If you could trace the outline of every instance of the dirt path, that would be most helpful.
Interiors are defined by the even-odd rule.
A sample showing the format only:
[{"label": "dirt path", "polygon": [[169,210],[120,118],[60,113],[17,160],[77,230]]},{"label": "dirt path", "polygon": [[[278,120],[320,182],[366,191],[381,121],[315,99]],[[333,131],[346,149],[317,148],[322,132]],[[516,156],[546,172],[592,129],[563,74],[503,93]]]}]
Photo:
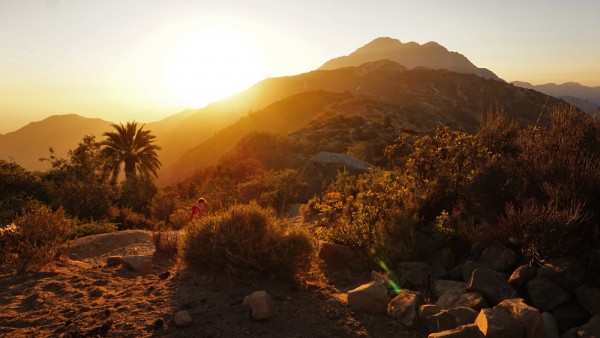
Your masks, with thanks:
[{"label": "dirt path", "polygon": [[[64,257],[46,272],[34,273],[17,276],[0,276],[0,336],[19,337],[103,337],[146,337],[153,336],[176,337],[423,337],[422,333],[407,330],[388,316],[353,313],[345,304],[344,293],[369,279],[369,273],[346,270],[328,272],[328,282],[308,288],[274,281],[260,284],[242,283],[231,284],[205,281],[180,271],[172,262],[163,257],[153,257],[151,269],[143,273],[131,271],[118,266],[112,267],[106,266],[106,257],[110,255],[143,255],[152,257],[154,250],[149,232],[131,232],[94,236],[76,241],[68,257]],[[243,297],[257,290],[265,290],[275,299],[277,315],[268,322],[257,322],[252,320],[248,309],[242,305]],[[193,319],[192,326],[184,328],[175,327],[172,322],[173,313],[181,309],[189,311]]]}]

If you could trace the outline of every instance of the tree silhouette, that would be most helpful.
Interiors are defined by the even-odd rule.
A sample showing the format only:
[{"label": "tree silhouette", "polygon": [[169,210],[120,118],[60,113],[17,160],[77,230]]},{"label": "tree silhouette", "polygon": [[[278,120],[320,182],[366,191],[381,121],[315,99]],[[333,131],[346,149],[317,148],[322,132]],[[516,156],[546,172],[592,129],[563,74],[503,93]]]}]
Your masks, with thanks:
[{"label": "tree silhouette", "polygon": [[125,126],[121,123],[120,125],[112,124],[116,131],[103,133],[105,140],[100,144],[104,147],[102,151],[107,160],[107,168],[112,176],[111,183],[115,184],[121,171],[122,164],[124,164],[124,168],[126,179],[134,178],[139,174],[143,176],[157,176],[157,172],[161,165],[156,152],[162,148],[154,144],[156,137],[148,130],[143,130],[144,124],[138,128],[137,122],[127,122]]}]

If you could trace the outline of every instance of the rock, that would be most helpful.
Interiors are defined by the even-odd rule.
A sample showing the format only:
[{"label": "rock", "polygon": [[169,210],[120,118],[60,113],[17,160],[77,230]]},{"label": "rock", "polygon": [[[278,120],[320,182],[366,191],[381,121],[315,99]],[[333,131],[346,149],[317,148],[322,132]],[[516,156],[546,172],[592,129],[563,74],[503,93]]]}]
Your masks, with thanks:
[{"label": "rock", "polygon": [[355,311],[364,311],[372,313],[382,313],[386,312],[388,305],[388,290],[385,284],[376,282],[372,282],[360,286],[348,292],[348,304],[351,309]]},{"label": "rock", "polygon": [[540,313],[537,309],[526,304],[523,299],[519,298],[514,299],[508,299],[501,302],[493,308],[505,310],[507,312],[514,318],[519,321],[524,329],[526,338],[545,338],[547,335],[543,320]]},{"label": "rock", "polygon": [[542,312],[541,314],[546,331],[547,335],[547,338],[559,338],[559,334],[556,322],[554,317],[548,312]]},{"label": "rock", "polygon": [[467,283],[458,281],[444,280],[435,280],[435,288],[436,294],[440,297],[445,294],[450,292],[461,293],[466,293]]},{"label": "rock", "polygon": [[432,268],[432,277],[435,279],[442,279],[447,277],[448,271],[443,267],[439,265],[434,265]]},{"label": "rock", "polygon": [[447,278],[450,280],[459,281],[463,281],[462,276],[462,270],[463,264],[460,264],[449,270],[447,274]]},{"label": "rock", "polygon": [[397,282],[393,280],[387,274],[383,274],[375,271],[372,271],[371,275],[372,277],[372,281],[378,283],[382,283],[387,287],[388,291],[388,293],[392,295],[396,295],[399,293],[400,289]]},{"label": "rock", "polygon": [[517,292],[509,285],[507,281],[500,276],[497,272],[489,268],[479,268],[474,271],[471,277],[471,279],[467,288],[468,291],[476,291],[481,292],[486,299],[493,305],[497,304],[506,299],[517,298]]},{"label": "rock", "polygon": [[520,323],[507,312],[500,309],[491,309],[487,308],[481,310],[475,321],[475,323],[484,336],[489,337],[523,337],[524,333],[524,330]]},{"label": "rock", "polygon": [[342,245],[337,244],[324,241],[320,241],[319,243],[318,258],[322,260],[327,264],[335,266],[341,266],[346,265],[355,257],[355,253],[350,249]]},{"label": "rock", "polygon": [[557,285],[567,290],[574,290],[583,284],[585,277],[585,267],[581,262],[571,261],[565,258],[556,258],[558,259],[547,260],[538,270],[537,275],[545,278],[553,282]]},{"label": "rock", "polygon": [[420,324],[419,317],[419,309],[425,302],[421,293],[405,289],[403,289],[400,294],[391,300],[388,307],[388,311],[391,316],[397,318],[404,326],[415,328]]},{"label": "rock", "polygon": [[586,311],[592,315],[600,314],[600,288],[593,288],[589,286],[582,286],[577,288],[575,293],[579,302],[586,310]]},{"label": "rock", "polygon": [[496,244],[485,249],[479,259],[479,263],[484,264],[496,271],[501,272],[506,272],[514,266],[517,259],[517,256],[513,250],[502,245]]},{"label": "rock", "polygon": [[488,266],[484,264],[468,260],[462,266],[461,272],[462,280],[466,282],[469,282],[471,278],[473,271],[478,268],[488,268]]},{"label": "rock", "polygon": [[536,307],[541,311],[548,311],[553,309],[559,305],[563,304],[569,301],[571,298],[568,293],[549,280],[538,275],[539,276],[528,282],[526,286],[527,294],[535,307]]},{"label": "rock", "polygon": [[469,308],[461,307],[460,308],[456,308],[442,311],[434,315],[427,317],[426,322],[430,333],[440,332],[453,329],[461,325],[472,324],[475,320],[479,313]]},{"label": "rock", "polygon": [[127,256],[122,258],[123,262],[123,266],[128,269],[133,271],[142,272],[152,269],[152,262],[150,257],[144,256]]},{"label": "rock", "polygon": [[253,319],[258,321],[263,320],[268,320],[272,318],[275,314],[275,306],[273,301],[270,295],[266,291],[262,290],[260,291],[256,291],[249,295],[245,297],[243,301],[243,305],[250,307]]},{"label": "rock", "polygon": [[483,333],[480,330],[476,324],[469,324],[467,325],[463,325],[451,330],[444,331],[430,334],[427,338],[477,338],[484,337]]},{"label": "rock", "polygon": [[559,338],[578,338],[578,334],[577,333],[579,329],[579,327],[574,327],[567,330],[559,336],[561,337]]},{"label": "rock", "polygon": [[185,310],[182,310],[175,313],[173,318],[175,325],[179,327],[183,327],[190,326],[192,323],[192,318],[189,312]]},{"label": "rock", "polygon": [[509,278],[509,284],[517,290],[524,290],[526,284],[536,276],[537,272],[535,268],[529,265],[522,265],[515,269]]},{"label": "rock", "polygon": [[109,266],[114,266],[121,265],[123,262],[123,258],[120,256],[108,256],[106,260],[106,265]]},{"label": "rock", "polygon": [[411,285],[419,287],[424,285],[428,277],[432,272],[431,267],[427,263],[421,262],[404,262],[397,265],[401,280],[402,278]]},{"label": "rock", "polygon": [[470,292],[462,294],[454,293],[448,293],[439,298],[436,303],[440,308],[445,309],[449,309],[459,307],[466,307],[471,308],[477,311],[489,306],[487,302],[480,292]]},{"label": "rock", "polygon": [[578,302],[573,301],[568,303],[560,305],[553,310],[551,312],[556,321],[559,332],[563,332],[570,328],[582,325],[586,323],[590,318],[588,313]]},{"label": "rock", "polygon": [[438,313],[442,311],[442,310],[439,306],[432,304],[424,304],[419,307],[419,318],[423,321],[421,322],[425,322],[426,318],[430,316]]},{"label": "rock", "polygon": [[596,338],[600,337],[600,314],[596,314],[595,316],[591,318],[589,322],[579,328],[578,332],[577,330],[578,337],[593,338],[591,337]]}]

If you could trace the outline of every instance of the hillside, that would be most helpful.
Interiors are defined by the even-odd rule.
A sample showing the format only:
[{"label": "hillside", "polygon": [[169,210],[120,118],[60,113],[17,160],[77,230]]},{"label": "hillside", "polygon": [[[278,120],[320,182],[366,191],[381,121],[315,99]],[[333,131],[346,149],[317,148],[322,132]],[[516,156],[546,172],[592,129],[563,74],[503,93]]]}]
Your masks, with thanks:
[{"label": "hillside", "polygon": [[318,69],[324,70],[340,68],[351,66],[357,66],[367,62],[383,60],[389,60],[394,61],[410,69],[417,67],[424,67],[434,69],[447,69],[458,73],[473,74],[486,78],[500,80],[497,75],[485,68],[478,68],[460,53],[449,51],[444,47],[435,42],[429,42],[422,45],[415,42],[403,43],[399,40],[386,37],[382,37],[374,40],[362,47],[358,49],[349,55],[336,58],[328,61]]},{"label": "hillside", "polygon": [[0,137],[0,159],[5,160],[13,160],[29,170],[44,170],[50,167],[49,163],[38,161],[43,157],[48,157],[50,146],[56,151],[56,155],[60,157],[66,157],[68,149],[74,149],[86,134],[91,134],[96,135],[99,140],[103,133],[109,130],[111,122],[106,121],[94,118],[87,118],[73,114],[68,115],[59,115],[51,116],[41,121],[31,123],[13,132],[8,133]]},{"label": "hillside", "polygon": [[[253,131],[264,131],[282,134],[293,133],[305,127],[321,128],[319,122],[326,123],[328,119],[343,117],[361,117],[360,126],[377,122],[370,137],[377,138],[386,128],[396,130],[404,128],[426,131],[440,124],[471,131],[477,128],[479,114],[485,110],[499,108],[513,115],[522,124],[532,124],[536,122],[544,108],[558,105],[564,102],[534,91],[513,86],[503,82],[486,79],[473,75],[461,74],[444,70],[432,70],[421,68],[409,70],[392,61],[378,61],[360,66],[324,71],[318,71],[280,79],[283,86],[300,90],[303,86],[323,90],[316,92],[305,92],[282,100],[262,110],[247,115],[198,146],[189,150],[173,167],[167,168],[160,176],[161,185],[173,183],[190,175],[197,170],[215,163],[219,156],[228,150],[247,133]],[[317,140],[323,139],[328,129],[311,136]],[[337,150],[342,151],[353,142],[350,137]],[[547,118],[542,113],[542,123]],[[314,130],[305,133],[315,134]],[[326,142],[322,140],[321,145],[325,146]]]},{"label": "hillside", "polygon": [[576,104],[581,109],[591,114],[593,114],[597,112],[600,105],[600,87],[592,87],[584,86],[578,83],[573,82],[569,82],[561,84],[547,83],[549,84],[535,85],[527,82],[515,81],[511,84],[524,88],[536,90],[545,94],[564,99],[565,101]]}]

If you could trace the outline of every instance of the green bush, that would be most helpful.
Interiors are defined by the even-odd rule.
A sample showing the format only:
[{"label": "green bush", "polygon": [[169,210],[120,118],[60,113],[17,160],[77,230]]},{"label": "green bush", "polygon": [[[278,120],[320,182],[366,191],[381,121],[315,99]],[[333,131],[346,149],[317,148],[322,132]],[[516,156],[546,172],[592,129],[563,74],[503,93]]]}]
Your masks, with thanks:
[{"label": "green bush", "polygon": [[93,235],[106,233],[110,233],[118,231],[118,227],[116,223],[100,222],[90,222],[88,223],[78,224],[75,226],[74,237],[78,238],[81,237]]},{"label": "green bush", "polygon": [[179,251],[183,260],[190,269],[213,276],[224,276],[231,280],[238,279],[253,279],[269,277],[292,278],[309,267],[314,255],[314,241],[306,230],[288,225],[277,219],[271,209],[265,209],[254,203],[243,205],[236,205],[224,212],[206,217],[189,225]]},{"label": "green bush", "polygon": [[7,271],[14,270],[21,272],[41,269],[55,258],[61,245],[69,239],[73,229],[72,221],[66,218],[64,210],[60,209],[55,212],[46,207],[40,208],[26,213],[16,219],[13,224],[0,229],[0,263]]}]

